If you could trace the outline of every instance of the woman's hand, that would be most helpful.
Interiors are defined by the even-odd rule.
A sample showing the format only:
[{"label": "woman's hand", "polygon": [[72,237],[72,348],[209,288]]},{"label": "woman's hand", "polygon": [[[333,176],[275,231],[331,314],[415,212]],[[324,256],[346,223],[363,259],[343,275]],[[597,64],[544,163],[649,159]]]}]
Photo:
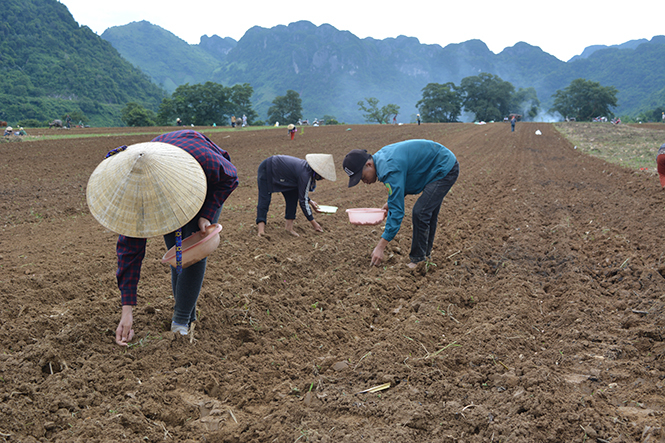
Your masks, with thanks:
[{"label": "woman's hand", "polygon": [[198,227],[202,234],[205,234],[206,229],[211,225],[211,222],[205,218],[201,217],[200,217],[198,221]]},{"label": "woman's hand", "polygon": [[134,334],[134,330],[132,328],[133,322],[132,305],[123,305],[121,319],[118,326],[116,330],[116,344],[123,346],[127,346],[129,342],[133,339]]}]

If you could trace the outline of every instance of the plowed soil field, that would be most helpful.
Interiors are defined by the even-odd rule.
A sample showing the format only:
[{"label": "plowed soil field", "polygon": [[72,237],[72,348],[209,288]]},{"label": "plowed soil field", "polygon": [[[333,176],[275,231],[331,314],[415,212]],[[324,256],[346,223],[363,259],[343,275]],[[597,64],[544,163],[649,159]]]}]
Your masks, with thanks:
[{"label": "plowed soil field", "polygon": [[[460,124],[307,127],[291,142],[285,128],[226,131],[198,128],[229,153],[240,174],[240,184],[221,211],[222,241],[211,257],[198,306],[200,315],[192,337],[177,337],[168,330],[173,305],[168,267],[159,262],[166,249],[161,238],[149,239],[133,324],[137,334],[129,348],[116,345],[113,338],[120,316],[120,298],[115,279],[115,235],[96,222],[86,207],[85,193],[88,177],[109,149],[145,141],[175,128],[151,128],[128,136],[128,128],[71,130],[68,135],[96,133],[100,136],[0,144],[0,441],[20,442],[665,442],[665,196],[656,177],[583,155],[550,124],[518,123],[514,133],[506,123],[484,125]],[[407,198],[407,216],[396,239],[387,247],[384,267],[370,267],[370,256],[383,227],[349,225],[345,208],[382,206],[388,196],[382,184],[349,187],[340,163],[351,148],[364,148],[373,153],[388,143],[424,137],[440,142],[457,154],[461,176],[443,203],[432,262],[412,270],[407,267],[411,236],[410,210],[417,197]],[[316,233],[300,212],[296,220],[297,239],[283,229],[284,199],[275,194],[264,239],[258,237],[254,221],[257,196],[256,171],[261,160],[276,153],[303,157],[308,153],[333,153],[339,180],[320,182],[312,198],[320,204],[339,206],[337,214],[316,215],[325,232]]]}]

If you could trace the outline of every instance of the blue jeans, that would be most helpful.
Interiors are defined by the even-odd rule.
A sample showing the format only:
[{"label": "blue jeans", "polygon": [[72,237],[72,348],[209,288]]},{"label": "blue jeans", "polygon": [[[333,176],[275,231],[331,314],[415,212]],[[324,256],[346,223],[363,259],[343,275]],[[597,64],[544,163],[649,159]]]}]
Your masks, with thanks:
[{"label": "blue jeans", "polygon": [[459,164],[457,161],[450,172],[442,179],[428,184],[425,188],[413,207],[412,214],[413,233],[411,250],[409,255],[411,262],[416,263],[423,261],[431,256],[436,229],[438,221],[438,216],[442,202],[444,198],[456,181],[459,175]]},{"label": "blue jeans", "polygon": [[[196,320],[196,307],[206,270],[207,259],[204,259],[182,270],[181,274],[177,274],[176,269],[171,266],[171,280],[174,299],[174,313],[172,319],[173,322],[184,325],[189,325]],[[199,217],[197,216],[181,228],[183,240],[193,233],[199,231],[198,224]],[[175,232],[167,234],[163,237],[168,250],[175,245]],[[211,221],[212,224],[217,223],[222,209],[223,204],[217,211]]]}]

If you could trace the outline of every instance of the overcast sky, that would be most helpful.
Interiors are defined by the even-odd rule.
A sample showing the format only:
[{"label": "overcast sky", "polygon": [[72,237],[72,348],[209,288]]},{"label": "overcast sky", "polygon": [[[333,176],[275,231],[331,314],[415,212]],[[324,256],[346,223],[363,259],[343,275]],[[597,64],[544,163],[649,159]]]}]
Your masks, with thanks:
[{"label": "overcast sky", "polygon": [[144,20],[163,28],[191,44],[198,44],[202,35],[228,37],[238,40],[253,26],[268,28],[306,19],[318,26],[328,23],[340,31],[349,31],[360,38],[371,37],[377,39],[393,38],[402,35],[419,38],[420,43],[446,45],[476,39],[482,40],[494,54],[523,40],[564,61],[583,52],[585,47],[593,45],[612,45],[643,38],[648,40],[657,35],[665,35],[665,1],[648,0],[634,3],[604,1],[564,0],[544,2],[536,0],[519,2],[478,0],[474,1],[422,0],[397,2],[392,0],[380,1],[354,0],[283,2],[260,0],[241,1],[199,0],[122,0],[106,1],[82,0],[59,0],[67,7],[79,25],[86,25],[100,36],[107,28]]}]

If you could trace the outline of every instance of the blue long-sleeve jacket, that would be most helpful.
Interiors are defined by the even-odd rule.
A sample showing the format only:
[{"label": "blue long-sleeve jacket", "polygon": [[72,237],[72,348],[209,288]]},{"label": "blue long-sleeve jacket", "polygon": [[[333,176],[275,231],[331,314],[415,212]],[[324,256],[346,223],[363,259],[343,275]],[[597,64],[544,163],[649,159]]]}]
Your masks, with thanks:
[{"label": "blue long-sleeve jacket", "polygon": [[428,140],[417,139],[409,140],[385,146],[372,156],[376,170],[377,179],[387,187],[389,193],[388,202],[389,210],[385,228],[381,237],[390,242],[399,231],[404,215],[404,201],[405,195],[411,195],[420,194],[429,183],[443,179],[451,170],[457,161],[455,156],[449,149],[438,143]]}]

